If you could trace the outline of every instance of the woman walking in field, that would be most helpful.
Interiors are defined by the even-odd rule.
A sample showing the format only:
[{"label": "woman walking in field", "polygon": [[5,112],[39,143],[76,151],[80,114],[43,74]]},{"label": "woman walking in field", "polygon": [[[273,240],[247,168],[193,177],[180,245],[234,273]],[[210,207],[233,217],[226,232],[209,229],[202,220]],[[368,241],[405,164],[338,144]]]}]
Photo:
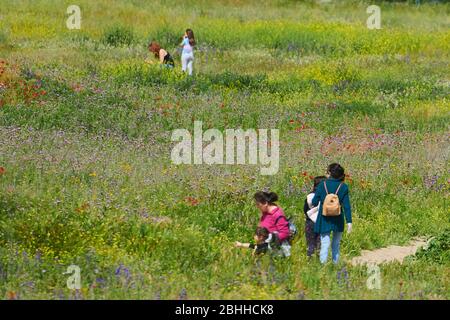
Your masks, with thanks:
[{"label": "woman walking in field", "polygon": [[[314,197],[312,200],[312,206],[319,206],[319,210],[313,232],[320,233],[320,261],[323,265],[327,261],[329,248],[331,243],[333,263],[338,263],[340,252],[340,243],[344,229],[344,214],[348,227],[347,232],[350,233],[352,229],[352,216],[349,195],[349,188],[344,182],[345,177],[344,168],[336,163],[328,165],[327,174],[327,179],[319,184],[316,189]],[[330,241],[331,231],[334,237]],[[342,215],[342,208],[344,212]]]},{"label": "woman walking in field", "polygon": [[289,226],[289,222],[285,216],[283,210],[275,203],[278,199],[277,193],[271,192],[265,192],[261,191],[254,194],[255,203],[261,214],[259,225],[259,227],[266,228],[270,234],[269,241],[273,241],[276,246],[280,246],[284,256],[290,256],[290,248],[289,239],[290,233]]},{"label": "woman walking in field", "polygon": [[194,34],[192,30],[193,29],[186,29],[186,31],[183,37],[183,41],[180,45],[182,48],[181,60],[182,64],[182,71],[185,72],[187,71],[189,75],[192,75],[193,69],[193,60],[194,62],[193,48],[196,44]]},{"label": "woman walking in field", "polygon": [[155,58],[159,59],[161,65],[165,66],[169,68],[173,68],[175,64],[174,65],[174,61],[169,52],[168,52],[164,49],[161,48],[159,44],[155,41],[152,41],[148,46],[148,50],[152,53],[154,54]]}]

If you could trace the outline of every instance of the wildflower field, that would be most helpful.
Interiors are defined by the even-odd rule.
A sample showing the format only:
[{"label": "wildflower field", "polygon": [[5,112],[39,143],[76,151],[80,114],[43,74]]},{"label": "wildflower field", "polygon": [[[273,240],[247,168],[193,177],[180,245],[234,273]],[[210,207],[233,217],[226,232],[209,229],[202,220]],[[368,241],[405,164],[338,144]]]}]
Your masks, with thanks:
[{"label": "wildflower field", "polygon": [[[450,299],[450,229],[449,200],[450,188],[449,151],[450,28],[449,3],[340,1],[209,1],[195,0],[175,1],[1,0],[0,17],[0,299]],[[280,166],[276,175],[262,175],[256,165],[174,165],[171,160],[171,131],[178,128],[193,129],[194,121],[203,121],[203,129],[254,128],[280,129]],[[318,259],[307,260],[304,233],[303,202],[312,185],[311,177],[324,174],[327,164],[337,161],[346,169],[353,212],[353,233],[343,235],[340,264],[321,266]],[[272,260],[267,256],[256,262],[250,251],[234,248],[234,241],[251,241],[260,215],[254,205],[253,194],[265,188],[277,192],[286,215],[293,218],[300,231],[289,258]],[[367,287],[368,273],[366,266],[352,266],[347,262],[365,250],[405,244],[417,237],[430,239],[429,246],[403,262],[380,265],[381,289]],[[197,39],[193,77],[182,74],[177,45],[186,28],[193,28]],[[174,56],[176,67],[172,71],[145,62],[150,56],[146,45],[154,38]],[[373,3],[381,7],[381,29],[368,29],[366,8]],[[74,4],[81,8],[81,30],[66,27],[67,7]],[[67,287],[69,265],[80,267],[81,289],[73,290]]]}]

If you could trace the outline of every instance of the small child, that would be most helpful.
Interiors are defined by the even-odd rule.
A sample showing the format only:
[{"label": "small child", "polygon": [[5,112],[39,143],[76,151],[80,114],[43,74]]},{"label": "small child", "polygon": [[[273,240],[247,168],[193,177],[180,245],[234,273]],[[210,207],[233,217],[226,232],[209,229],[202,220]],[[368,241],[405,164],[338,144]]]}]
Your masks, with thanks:
[{"label": "small child", "polygon": [[305,233],[307,245],[307,255],[309,259],[314,253],[317,249],[317,253],[320,249],[320,235],[314,232],[314,228],[317,217],[319,207],[320,203],[315,207],[312,206],[312,200],[314,197],[317,187],[322,181],[326,180],[326,176],[318,176],[314,178],[314,183],[313,190],[308,194],[304,204],[305,222]]},{"label": "small child", "polygon": [[187,71],[189,75],[192,75],[193,69],[193,64],[194,60],[193,49],[196,43],[193,30],[191,29],[186,29],[185,33],[182,38],[182,42],[180,45],[182,48],[181,60],[182,64],[182,71],[185,72]]},{"label": "small child", "polygon": [[236,242],[235,245],[237,247],[254,249],[252,255],[257,255],[266,253],[267,251],[271,249],[271,248],[269,244],[269,230],[263,227],[258,227],[256,230],[255,237],[254,235],[255,244],[251,243],[246,243]]}]

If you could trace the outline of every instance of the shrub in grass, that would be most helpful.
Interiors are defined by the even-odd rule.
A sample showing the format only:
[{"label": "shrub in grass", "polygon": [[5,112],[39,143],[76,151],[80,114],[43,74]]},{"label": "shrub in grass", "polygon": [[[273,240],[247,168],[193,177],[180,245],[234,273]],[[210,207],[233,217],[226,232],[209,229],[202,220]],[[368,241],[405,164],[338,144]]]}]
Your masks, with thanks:
[{"label": "shrub in grass", "polygon": [[448,263],[450,260],[450,229],[448,228],[431,240],[429,244],[426,248],[422,248],[417,252],[416,257],[422,260],[430,261],[442,264]]},{"label": "shrub in grass", "polygon": [[6,47],[8,44],[8,36],[5,31],[0,30],[0,47]]},{"label": "shrub in grass", "polygon": [[237,74],[227,71],[221,74],[212,75],[210,80],[213,84],[217,84],[225,87],[232,88],[255,88],[257,89],[262,88],[267,77],[262,74],[254,75],[256,76],[250,75],[245,75]]},{"label": "shrub in grass", "polygon": [[127,27],[121,26],[115,26],[105,31],[102,38],[102,42],[107,45],[115,47],[130,46],[135,40],[135,35],[132,29]]},{"label": "shrub in grass", "polygon": [[82,33],[78,32],[79,33],[72,34],[70,38],[74,43],[83,44],[91,40],[90,36],[86,33]]},{"label": "shrub in grass", "polygon": [[[180,31],[175,31],[170,29],[168,26],[165,25],[160,28],[156,30],[156,32],[150,35],[149,36],[146,43],[144,44],[146,45],[153,40],[158,42],[163,48],[169,48],[169,49],[175,46],[181,42],[181,35]],[[173,54],[175,53],[174,51]]]}]

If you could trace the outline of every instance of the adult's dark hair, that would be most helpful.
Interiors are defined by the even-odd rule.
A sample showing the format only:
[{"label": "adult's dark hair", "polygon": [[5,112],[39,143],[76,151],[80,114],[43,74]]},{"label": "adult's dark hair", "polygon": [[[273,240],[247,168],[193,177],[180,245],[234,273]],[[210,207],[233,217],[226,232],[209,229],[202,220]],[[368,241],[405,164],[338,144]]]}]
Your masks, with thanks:
[{"label": "adult's dark hair", "polygon": [[325,176],[316,176],[314,179],[314,183],[312,191],[314,194],[316,190],[318,185],[323,181],[327,179],[326,178]]},{"label": "adult's dark hair", "polygon": [[273,204],[278,200],[278,196],[276,193],[272,192],[267,192],[262,191],[255,193],[254,198],[256,201],[257,202],[263,204],[270,203],[268,204]]},{"label": "adult's dark hair", "polygon": [[187,30],[186,28],[186,33],[189,40],[189,42],[191,46],[195,46],[196,43],[194,33],[192,29],[188,28]]},{"label": "adult's dark hair", "polygon": [[345,178],[345,173],[344,169],[340,164],[336,163],[333,163],[328,166],[328,172],[332,178],[340,180],[344,180]]},{"label": "adult's dark hair", "polygon": [[257,227],[255,234],[259,237],[264,237],[262,238],[267,239],[269,235],[269,232],[267,228],[263,227]]}]

